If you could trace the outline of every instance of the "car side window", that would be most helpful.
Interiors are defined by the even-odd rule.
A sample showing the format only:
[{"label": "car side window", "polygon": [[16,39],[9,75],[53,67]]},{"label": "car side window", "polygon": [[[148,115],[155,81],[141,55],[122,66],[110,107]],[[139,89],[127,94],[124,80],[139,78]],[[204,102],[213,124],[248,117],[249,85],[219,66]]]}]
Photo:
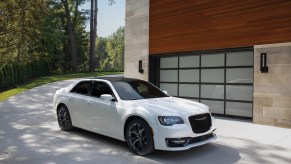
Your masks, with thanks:
[{"label": "car side window", "polygon": [[112,90],[111,89],[106,83],[102,82],[94,82],[92,91],[91,96],[99,98],[102,94],[109,94],[113,96]]},{"label": "car side window", "polygon": [[92,82],[90,81],[83,81],[79,83],[71,90],[71,93],[75,93],[85,95],[89,95],[92,85]]}]

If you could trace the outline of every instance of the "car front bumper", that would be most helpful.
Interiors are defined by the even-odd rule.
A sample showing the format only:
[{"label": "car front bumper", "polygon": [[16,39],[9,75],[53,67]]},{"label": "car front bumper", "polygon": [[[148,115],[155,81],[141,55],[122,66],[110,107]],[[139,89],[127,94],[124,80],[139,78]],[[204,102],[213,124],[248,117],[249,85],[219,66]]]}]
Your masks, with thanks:
[{"label": "car front bumper", "polygon": [[154,137],[155,149],[161,150],[174,151],[185,150],[208,143],[216,139],[217,139],[217,137],[215,131],[216,130],[214,118],[212,116],[212,124],[211,128],[207,131],[206,132],[197,134],[193,132],[190,124],[178,124],[171,126],[164,126],[160,124],[155,124],[153,128],[154,130]]}]

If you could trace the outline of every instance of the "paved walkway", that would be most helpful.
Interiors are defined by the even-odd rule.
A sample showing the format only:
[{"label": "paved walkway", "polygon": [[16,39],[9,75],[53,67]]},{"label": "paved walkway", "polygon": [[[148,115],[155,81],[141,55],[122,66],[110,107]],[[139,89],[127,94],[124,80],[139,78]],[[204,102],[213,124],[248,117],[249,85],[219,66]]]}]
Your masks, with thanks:
[{"label": "paved walkway", "polygon": [[291,164],[291,129],[287,129],[253,124],[248,122],[219,118],[217,120],[218,128],[217,132],[218,136],[218,140],[212,143],[191,149],[186,151],[176,152],[156,151],[151,155],[144,157],[137,156],[129,152],[126,143],[96,134],[79,129],[69,132],[64,132],[59,129],[55,118],[52,111],[52,102],[55,91],[60,88],[68,85],[74,81],[72,80],[57,82],[41,86],[27,91],[0,103],[0,163],[7,163],[50,164],[59,163],[63,164],[82,163],[172,163],[186,163],[221,164],[244,163],[248,164],[255,163]]}]

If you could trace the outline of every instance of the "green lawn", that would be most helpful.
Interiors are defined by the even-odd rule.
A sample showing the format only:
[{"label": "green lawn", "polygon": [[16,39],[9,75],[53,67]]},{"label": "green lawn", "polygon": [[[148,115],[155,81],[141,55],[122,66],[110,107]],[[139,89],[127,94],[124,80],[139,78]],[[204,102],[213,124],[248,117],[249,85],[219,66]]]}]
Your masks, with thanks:
[{"label": "green lawn", "polygon": [[[23,92],[27,90],[41,85],[58,81],[66,80],[75,78],[79,78],[92,77],[96,76],[96,74],[96,73],[75,73],[77,74],[73,74],[55,75],[49,76],[39,77],[35,79],[30,80],[25,83],[20,85],[13,89],[0,93],[0,102],[5,100],[15,95]],[[114,74],[120,74],[124,72],[103,72],[97,74],[99,76]]]}]

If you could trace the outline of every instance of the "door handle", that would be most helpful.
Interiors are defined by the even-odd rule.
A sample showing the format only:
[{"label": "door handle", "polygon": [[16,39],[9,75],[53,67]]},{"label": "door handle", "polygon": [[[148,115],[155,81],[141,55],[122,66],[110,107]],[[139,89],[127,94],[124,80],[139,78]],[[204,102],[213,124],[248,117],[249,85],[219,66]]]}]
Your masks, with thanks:
[{"label": "door handle", "polygon": [[72,101],[72,97],[68,97],[69,100]]}]

